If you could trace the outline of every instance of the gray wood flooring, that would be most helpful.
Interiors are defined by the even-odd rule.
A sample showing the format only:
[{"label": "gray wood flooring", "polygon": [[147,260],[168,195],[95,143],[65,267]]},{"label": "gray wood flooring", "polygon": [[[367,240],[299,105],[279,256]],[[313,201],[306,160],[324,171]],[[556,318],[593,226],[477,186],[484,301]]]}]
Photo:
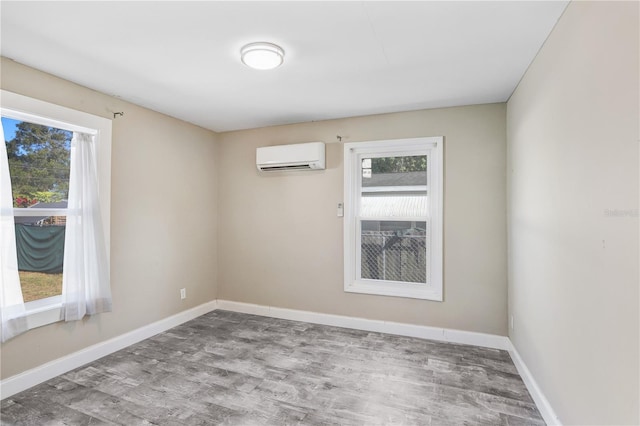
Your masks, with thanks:
[{"label": "gray wood flooring", "polygon": [[0,413],[2,425],[215,425],[286,425],[377,425],[382,424],[415,425],[544,425],[543,421],[507,352],[497,350],[282,320],[217,310],[1,401]]}]

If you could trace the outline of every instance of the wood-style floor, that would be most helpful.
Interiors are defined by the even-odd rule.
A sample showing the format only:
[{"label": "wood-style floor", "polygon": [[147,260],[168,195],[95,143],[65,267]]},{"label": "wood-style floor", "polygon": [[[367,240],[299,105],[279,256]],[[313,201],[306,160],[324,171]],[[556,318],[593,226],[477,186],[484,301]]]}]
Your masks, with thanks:
[{"label": "wood-style floor", "polygon": [[508,354],[504,351],[290,321],[217,310],[16,395],[1,401],[2,425],[211,425],[218,424],[241,425],[382,425],[543,425],[543,421]]}]

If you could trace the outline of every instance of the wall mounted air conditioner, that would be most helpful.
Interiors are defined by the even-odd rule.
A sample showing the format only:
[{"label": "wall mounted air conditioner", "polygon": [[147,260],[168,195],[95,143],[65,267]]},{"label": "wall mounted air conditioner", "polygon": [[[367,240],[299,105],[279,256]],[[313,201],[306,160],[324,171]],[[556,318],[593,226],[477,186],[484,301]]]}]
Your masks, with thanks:
[{"label": "wall mounted air conditioner", "polygon": [[299,170],[321,170],[325,169],[325,144],[322,142],[311,142],[307,143],[262,147],[257,148],[256,155],[256,166],[259,171],[276,171]]}]

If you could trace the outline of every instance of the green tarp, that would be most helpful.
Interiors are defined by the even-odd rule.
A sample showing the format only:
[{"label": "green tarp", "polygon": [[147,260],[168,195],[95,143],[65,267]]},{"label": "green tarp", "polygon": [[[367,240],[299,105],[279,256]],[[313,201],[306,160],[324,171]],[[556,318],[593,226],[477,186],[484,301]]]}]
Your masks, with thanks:
[{"label": "green tarp", "polygon": [[20,224],[15,224],[18,268],[21,271],[52,273],[61,273],[63,269],[65,226],[32,226]]}]

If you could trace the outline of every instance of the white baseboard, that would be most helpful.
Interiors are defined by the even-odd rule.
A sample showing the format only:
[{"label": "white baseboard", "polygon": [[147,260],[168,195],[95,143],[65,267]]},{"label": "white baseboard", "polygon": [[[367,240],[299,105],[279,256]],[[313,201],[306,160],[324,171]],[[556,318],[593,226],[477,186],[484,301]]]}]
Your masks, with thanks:
[{"label": "white baseboard", "polygon": [[509,349],[509,353],[524,383],[532,397],[546,424],[550,426],[554,425],[559,426],[563,426],[559,418],[553,409],[550,403],[538,385],[532,374],[526,365],[515,347],[509,339],[510,348]]},{"label": "white baseboard", "polygon": [[503,336],[458,330],[352,317],[281,308],[223,300],[215,300],[97,344],[0,381],[0,399],[4,399],[38,384],[160,333],[202,315],[217,309],[221,309],[263,316],[369,331],[479,346],[509,351],[515,365],[545,421],[549,425],[561,425],[560,420],[517,351],[508,337]]},{"label": "white baseboard", "polygon": [[160,333],[216,309],[218,302],[214,300],[132,331],[86,348],[0,381],[0,399],[4,399],[38,384],[88,363]]},{"label": "white baseboard", "polygon": [[410,324],[360,318],[273,307],[225,300],[218,300],[218,309],[221,309],[251,314],[313,323],[318,324],[385,333],[456,343],[466,344],[504,350],[508,350],[512,348],[508,337],[482,333]]}]

